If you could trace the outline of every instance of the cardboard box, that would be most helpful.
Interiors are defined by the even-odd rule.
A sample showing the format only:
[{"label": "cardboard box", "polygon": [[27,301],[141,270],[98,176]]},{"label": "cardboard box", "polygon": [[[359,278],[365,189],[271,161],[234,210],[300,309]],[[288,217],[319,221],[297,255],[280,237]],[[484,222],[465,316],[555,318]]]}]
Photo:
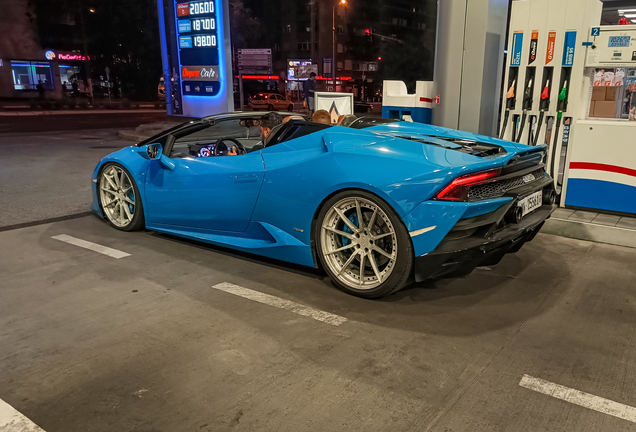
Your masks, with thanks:
[{"label": "cardboard box", "polygon": [[592,97],[591,101],[605,101],[606,99],[606,89],[608,89],[604,86],[593,86]]},{"label": "cardboard box", "polygon": [[601,118],[615,118],[615,101],[595,101],[594,108],[594,117]]},{"label": "cardboard box", "polygon": [[610,86],[612,87],[607,87],[605,101],[615,101],[617,96],[617,94],[619,87],[618,87]]},{"label": "cardboard box", "polygon": [[594,117],[594,113],[595,105],[596,101],[591,101],[590,106],[589,117]]}]

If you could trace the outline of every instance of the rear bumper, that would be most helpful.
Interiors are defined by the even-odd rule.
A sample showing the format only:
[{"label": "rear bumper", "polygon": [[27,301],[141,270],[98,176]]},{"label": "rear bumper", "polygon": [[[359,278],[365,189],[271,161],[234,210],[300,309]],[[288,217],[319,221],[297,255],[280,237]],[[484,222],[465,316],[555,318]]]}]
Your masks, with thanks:
[{"label": "rear bumper", "polygon": [[517,252],[525,243],[532,240],[540,230],[544,222],[556,209],[557,205],[544,205],[517,224],[509,225],[484,237],[471,236],[466,238],[456,239],[446,239],[439,244],[437,248],[428,254],[415,258],[415,281],[419,282],[428,279],[454,274],[458,275],[468,273],[478,266],[495,265],[502,259],[505,254]]}]

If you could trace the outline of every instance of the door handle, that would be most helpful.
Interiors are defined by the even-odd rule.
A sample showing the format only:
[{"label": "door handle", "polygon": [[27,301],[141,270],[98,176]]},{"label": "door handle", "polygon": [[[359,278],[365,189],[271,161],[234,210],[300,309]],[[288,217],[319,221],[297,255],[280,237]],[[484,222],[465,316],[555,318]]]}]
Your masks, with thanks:
[{"label": "door handle", "polygon": [[255,182],[258,180],[258,175],[238,175],[233,177],[236,183]]}]

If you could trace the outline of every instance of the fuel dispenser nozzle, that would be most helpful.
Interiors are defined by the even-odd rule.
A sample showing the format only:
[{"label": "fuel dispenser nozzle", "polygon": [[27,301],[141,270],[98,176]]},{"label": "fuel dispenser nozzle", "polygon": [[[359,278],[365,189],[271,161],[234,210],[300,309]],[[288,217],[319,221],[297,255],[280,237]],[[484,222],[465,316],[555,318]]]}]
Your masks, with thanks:
[{"label": "fuel dispenser nozzle", "polygon": [[519,133],[514,141],[520,142],[525,125],[527,117],[527,113],[532,107],[532,91],[533,77],[531,77],[528,82],[528,83],[524,92],[523,101],[523,113],[520,126]]},{"label": "fuel dispenser nozzle", "polygon": [[531,144],[535,146],[537,145],[538,140],[545,114],[545,112],[549,109],[550,101],[549,99],[550,95],[550,79],[548,79],[544,88],[541,94],[540,109],[539,119],[538,119],[536,132]]},{"label": "fuel dispenser nozzle", "polygon": [[558,183],[558,172],[555,173],[555,160],[557,156],[557,146],[559,135],[559,131],[563,114],[563,111],[565,111],[567,106],[568,84],[567,78],[564,82],[563,86],[559,93],[558,97],[557,108],[557,119],[554,131],[554,136],[552,152],[551,169],[550,173],[555,180],[556,183]]},{"label": "fuel dispenser nozzle", "polygon": [[[503,139],[507,125],[511,109],[513,108],[515,96],[515,90],[516,80],[513,80],[512,84],[506,94],[507,101],[506,102],[506,109],[505,113],[502,127],[499,139]],[[514,136],[513,139],[514,141]]]}]

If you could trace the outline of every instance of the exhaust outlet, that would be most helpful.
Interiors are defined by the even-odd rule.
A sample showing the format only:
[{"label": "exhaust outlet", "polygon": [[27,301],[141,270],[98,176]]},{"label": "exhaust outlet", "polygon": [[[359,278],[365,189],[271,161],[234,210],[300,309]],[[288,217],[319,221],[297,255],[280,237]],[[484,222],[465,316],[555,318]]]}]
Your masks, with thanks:
[{"label": "exhaust outlet", "polygon": [[507,213],[505,217],[506,222],[510,224],[517,224],[521,222],[523,216],[522,213],[522,208],[520,207],[515,207],[510,210]]},{"label": "exhaust outlet", "polygon": [[553,205],[556,201],[556,194],[554,190],[550,190],[550,191],[544,193],[543,196],[543,204],[546,205]]}]

